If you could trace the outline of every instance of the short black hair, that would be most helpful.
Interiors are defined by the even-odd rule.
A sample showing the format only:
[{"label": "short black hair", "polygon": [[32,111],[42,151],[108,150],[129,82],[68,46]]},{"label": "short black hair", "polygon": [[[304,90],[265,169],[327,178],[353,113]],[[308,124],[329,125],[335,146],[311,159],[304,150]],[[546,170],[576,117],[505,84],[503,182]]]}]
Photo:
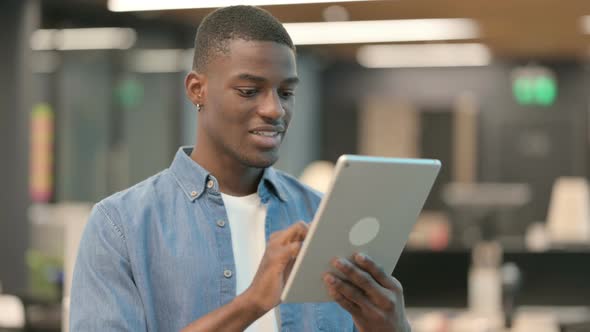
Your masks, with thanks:
[{"label": "short black hair", "polygon": [[295,47],[290,36],[282,24],[266,10],[252,6],[240,5],[221,8],[214,11],[206,16],[201,23],[198,28],[195,39],[195,47],[193,61],[193,70],[200,72],[204,72],[211,58],[217,54],[227,54],[229,51],[228,46],[228,42],[233,39],[241,39],[249,41],[270,41],[283,44],[295,51]]}]

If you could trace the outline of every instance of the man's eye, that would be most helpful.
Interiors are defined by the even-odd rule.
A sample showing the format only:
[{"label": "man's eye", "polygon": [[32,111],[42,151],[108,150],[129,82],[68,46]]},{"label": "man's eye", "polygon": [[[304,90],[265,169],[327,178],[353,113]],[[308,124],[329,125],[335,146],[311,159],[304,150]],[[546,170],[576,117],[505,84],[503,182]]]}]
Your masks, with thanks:
[{"label": "man's eye", "polygon": [[257,89],[249,89],[239,88],[237,90],[241,96],[246,97],[251,97],[255,96],[258,91]]},{"label": "man's eye", "polygon": [[279,94],[283,99],[287,99],[294,96],[294,91],[292,90],[283,90],[285,91],[280,91]]}]

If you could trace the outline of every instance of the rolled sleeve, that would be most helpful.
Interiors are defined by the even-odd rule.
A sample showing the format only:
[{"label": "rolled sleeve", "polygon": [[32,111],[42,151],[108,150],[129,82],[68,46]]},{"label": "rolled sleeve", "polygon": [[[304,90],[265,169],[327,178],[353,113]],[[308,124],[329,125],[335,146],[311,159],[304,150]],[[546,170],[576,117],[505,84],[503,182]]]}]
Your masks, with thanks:
[{"label": "rolled sleeve", "polygon": [[76,262],[72,284],[70,311],[70,331],[146,331],[146,319],[141,299],[133,277],[130,261],[125,242],[125,236],[120,226],[103,204],[99,203],[93,209],[83,233]]}]

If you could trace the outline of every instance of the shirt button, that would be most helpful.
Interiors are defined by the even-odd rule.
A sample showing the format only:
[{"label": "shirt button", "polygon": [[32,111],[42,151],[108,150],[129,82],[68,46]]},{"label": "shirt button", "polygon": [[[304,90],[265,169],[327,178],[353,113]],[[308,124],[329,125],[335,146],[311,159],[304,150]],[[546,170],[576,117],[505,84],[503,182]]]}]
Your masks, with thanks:
[{"label": "shirt button", "polygon": [[228,269],[223,272],[225,273],[223,273],[225,278],[231,278],[233,274],[231,270]]},{"label": "shirt button", "polygon": [[214,184],[213,180],[209,180],[207,183],[207,187],[210,189],[213,188]]},{"label": "shirt button", "polygon": [[191,197],[195,197],[199,194],[195,191],[193,191],[190,193]]},{"label": "shirt button", "polygon": [[219,220],[218,219],[217,224],[219,227],[224,227],[225,225],[225,221],[223,220]]}]

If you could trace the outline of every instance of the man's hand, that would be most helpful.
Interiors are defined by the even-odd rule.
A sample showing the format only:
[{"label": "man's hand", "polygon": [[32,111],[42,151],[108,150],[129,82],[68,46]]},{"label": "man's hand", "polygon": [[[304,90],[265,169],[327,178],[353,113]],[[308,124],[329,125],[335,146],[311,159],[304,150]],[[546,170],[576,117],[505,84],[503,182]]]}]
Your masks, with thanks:
[{"label": "man's hand", "polygon": [[182,332],[203,331],[243,331],[256,320],[280,303],[280,296],[293,265],[295,258],[299,252],[303,240],[307,234],[308,228],[305,223],[300,222],[284,230],[272,234],[269,240],[258,270],[250,287],[231,302],[200,318],[184,328]]},{"label": "man's hand", "polygon": [[402,286],[397,280],[386,273],[368,256],[361,254],[355,254],[352,260],[340,258],[332,260],[332,265],[344,275],[343,279],[332,273],[325,273],[324,279],[330,295],[335,301],[351,314],[356,327],[360,332],[381,331],[409,332],[411,329],[406,317],[405,312]]},{"label": "man's hand", "polygon": [[280,297],[286,282],[288,276],[292,269],[295,258],[299,252],[303,241],[308,231],[308,226],[303,222],[299,222],[284,230],[273,233],[270,237],[265,252],[251,286],[247,289],[244,293],[259,310],[266,312],[270,310],[280,303]]}]

